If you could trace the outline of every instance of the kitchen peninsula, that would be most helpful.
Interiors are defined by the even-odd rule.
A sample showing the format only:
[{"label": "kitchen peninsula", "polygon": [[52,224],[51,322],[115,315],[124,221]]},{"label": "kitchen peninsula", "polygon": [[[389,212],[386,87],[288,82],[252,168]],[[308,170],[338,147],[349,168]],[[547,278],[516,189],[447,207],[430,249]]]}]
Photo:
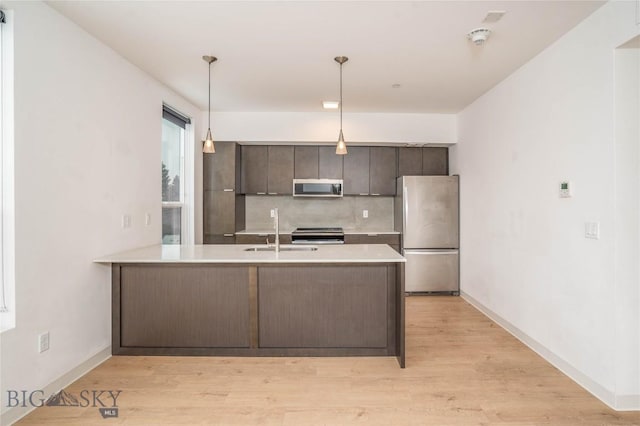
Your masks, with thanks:
[{"label": "kitchen peninsula", "polygon": [[401,367],[405,364],[404,325],[404,258],[385,243],[320,246],[282,246],[278,254],[266,245],[197,245],[187,246],[157,245],[111,255],[95,261],[112,265],[112,354],[117,355],[209,355],[232,356],[396,356]]}]

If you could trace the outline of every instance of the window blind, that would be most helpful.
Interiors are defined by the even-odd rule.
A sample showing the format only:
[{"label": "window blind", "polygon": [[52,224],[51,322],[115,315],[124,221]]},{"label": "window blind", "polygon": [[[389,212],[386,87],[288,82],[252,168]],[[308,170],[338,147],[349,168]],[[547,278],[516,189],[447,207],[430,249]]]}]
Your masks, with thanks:
[{"label": "window blind", "polygon": [[163,104],[163,115],[162,113],[163,118],[184,129],[186,128],[186,125],[191,123],[190,118],[173,109],[168,106]]}]

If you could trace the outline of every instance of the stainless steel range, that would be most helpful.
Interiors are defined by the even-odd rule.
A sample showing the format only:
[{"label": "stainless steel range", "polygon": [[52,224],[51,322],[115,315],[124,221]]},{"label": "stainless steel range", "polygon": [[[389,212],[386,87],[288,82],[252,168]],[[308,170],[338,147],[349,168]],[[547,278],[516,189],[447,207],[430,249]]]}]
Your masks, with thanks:
[{"label": "stainless steel range", "polygon": [[344,244],[344,233],[342,227],[300,227],[292,232],[292,244]]}]

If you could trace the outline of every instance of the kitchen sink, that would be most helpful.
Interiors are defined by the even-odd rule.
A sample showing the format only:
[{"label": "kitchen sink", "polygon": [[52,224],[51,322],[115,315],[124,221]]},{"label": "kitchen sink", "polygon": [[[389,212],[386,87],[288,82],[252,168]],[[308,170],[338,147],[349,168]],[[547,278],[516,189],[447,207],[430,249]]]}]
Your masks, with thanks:
[{"label": "kitchen sink", "polygon": [[[318,247],[314,246],[298,246],[284,245],[280,247],[280,252],[302,251],[300,252],[318,251]],[[269,246],[264,245],[260,246],[255,246],[244,249],[244,251],[261,252],[275,252],[275,246]]]}]

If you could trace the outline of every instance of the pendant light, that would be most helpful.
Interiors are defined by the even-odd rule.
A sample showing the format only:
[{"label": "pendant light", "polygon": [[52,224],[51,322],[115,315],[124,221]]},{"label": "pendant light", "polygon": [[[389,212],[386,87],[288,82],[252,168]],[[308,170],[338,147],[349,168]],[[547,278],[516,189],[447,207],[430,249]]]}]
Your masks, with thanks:
[{"label": "pendant light", "polygon": [[348,61],[348,57],[344,56],[338,56],[333,59],[340,64],[340,101],[339,105],[340,111],[340,130],[338,140],[336,147],[336,154],[341,155],[347,155],[347,148],[344,139],[342,127],[343,106],[342,85],[342,67],[345,62]]},{"label": "pendant light", "polygon": [[205,139],[203,142],[203,153],[215,153],[214,143],[211,132],[211,64],[217,60],[217,58],[213,56],[203,56],[202,59],[209,64],[209,74],[208,107],[208,128]]}]

